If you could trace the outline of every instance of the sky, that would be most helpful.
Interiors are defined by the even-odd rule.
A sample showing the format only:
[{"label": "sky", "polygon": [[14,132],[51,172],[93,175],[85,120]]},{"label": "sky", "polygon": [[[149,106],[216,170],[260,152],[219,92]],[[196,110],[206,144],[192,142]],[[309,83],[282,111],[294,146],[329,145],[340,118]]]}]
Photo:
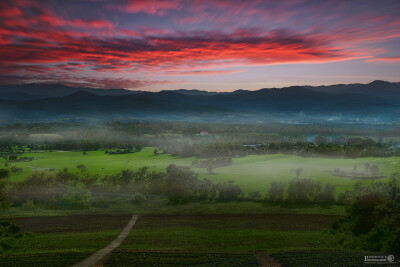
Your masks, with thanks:
[{"label": "sky", "polygon": [[239,89],[255,90],[261,88],[282,87],[294,85],[326,85],[344,83],[367,83],[375,80],[400,81],[400,0],[394,0],[281,0],[169,0],[68,0],[0,0],[0,84],[57,83],[74,86],[108,89],[119,88],[154,91],[186,88],[214,91],[233,91]]}]

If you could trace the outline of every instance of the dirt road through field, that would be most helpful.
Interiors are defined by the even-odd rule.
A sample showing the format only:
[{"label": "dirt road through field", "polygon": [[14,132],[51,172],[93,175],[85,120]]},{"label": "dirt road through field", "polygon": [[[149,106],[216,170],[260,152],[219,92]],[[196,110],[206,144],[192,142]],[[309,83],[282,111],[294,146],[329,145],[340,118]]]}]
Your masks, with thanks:
[{"label": "dirt road through field", "polygon": [[94,254],[80,262],[72,266],[73,267],[89,267],[94,265],[103,259],[119,246],[128,235],[135,224],[137,220],[138,216],[134,215],[125,227],[121,232],[116,239],[115,239],[106,247],[98,251]]},{"label": "dirt road through field", "polygon": [[260,264],[261,267],[281,267],[281,265],[271,256],[267,253],[263,252],[256,252],[255,255]]}]

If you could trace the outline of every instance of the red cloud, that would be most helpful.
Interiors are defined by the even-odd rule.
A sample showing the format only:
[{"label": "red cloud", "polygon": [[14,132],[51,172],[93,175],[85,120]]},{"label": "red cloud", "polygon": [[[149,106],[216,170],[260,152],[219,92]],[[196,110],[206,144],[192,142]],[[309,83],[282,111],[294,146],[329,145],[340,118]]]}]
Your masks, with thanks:
[{"label": "red cloud", "polygon": [[365,61],[370,62],[387,63],[391,63],[400,62],[400,57],[382,57],[378,58],[373,58]]},{"label": "red cloud", "polygon": [[[390,38],[399,37],[400,20],[394,16],[362,12],[350,17],[341,11],[345,5],[329,1],[311,3],[307,0],[285,1],[284,2],[251,0],[246,1],[208,0],[185,1],[181,0],[165,1],[161,0],[147,1],[136,0],[116,1],[112,7],[107,1],[96,1],[96,7],[102,8],[109,7],[113,21],[123,16],[120,22],[115,24],[108,20],[106,16],[94,16],[99,10],[86,17],[74,17],[72,10],[60,11],[43,4],[39,5],[35,0],[16,0],[0,4],[0,79],[23,77],[45,81],[70,81],[78,72],[89,73],[94,76],[106,76],[110,73],[125,77],[130,74],[159,75],[221,75],[237,72],[237,70],[215,70],[218,68],[296,63],[322,63],[369,57],[378,54],[376,49],[364,45]],[[130,28],[125,22],[128,18],[138,19],[144,17],[152,20],[149,25],[162,25],[158,28],[135,25]],[[213,26],[200,27],[214,30],[195,30],[188,28],[205,21]],[[369,59],[376,62],[398,62],[398,57]],[[284,22],[282,28],[292,27],[292,30],[278,30],[275,22]],[[170,24],[175,22],[186,23],[180,28],[171,28]],[[238,29],[235,25],[247,23],[253,27]],[[129,82],[121,79],[118,87],[128,86]],[[310,17],[319,24],[310,23]],[[111,86],[107,79],[102,83]],[[366,25],[355,23],[362,20]],[[161,23],[156,20],[161,18],[165,19]],[[124,29],[116,27],[122,23]],[[114,10],[121,11],[128,14],[122,14]],[[318,7],[322,12],[315,12]],[[271,24],[264,24],[268,19]],[[88,78],[84,83],[91,83]],[[266,31],[267,25],[272,28]],[[92,78],[99,81],[103,78]]]},{"label": "red cloud", "polygon": [[[324,40],[311,36],[295,36],[282,31],[275,31],[267,33],[252,29],[236,31],[229,34],[217,32],[201,32],[158,37],[126,38],[104,38],[85,35],[78,35],[73,32],[48,30],[44,32],[30,32],[26,29],[21,31],[20,35],[25,37],[17,44],[11,43],[0,46],[0,63],[7,65],[42,63],[80,62],[90,69],[98,71],[122,71],[137,72],[141,71],[162,72],[174,71],[182,75],[199,75],[207,73],[200,69],[218,66],[230,66],[263,65],[289,63],[330,62],[358,58],[359,54],[347,52],[326,44]],[[220,74],[229,73],[229,71],[210,71],[209,74]]]},{"label": "red cloud", "polygon": [[204,75],[208,76],[217,75],[223,75],[237,73],[246,71],[244,70],[194,70],[192,71],[167,71],[166,74],[169,75]]},{"label": "red cloud", "polygon": [[89,88],[112,89],[120,89],[118,88],[133,89],[146,87],[157,84],[170,84],[174,82],[168,81],[140,80],[136,79],[114,78],[109,78],[87,77],[82,77],[78,79],[74,78],[69,81],[61,81],[59,82],[68,85]]},{"label": "red cloud", "polygon": [[114,4],[108,5],[109,9],[116,9],[128,13],[145,13],[153,15],[165,15],[166,11],[179,9],[181,5],[181,0],[172,0],[168,1],[162,0],[153,0],[149,1],[137,0],[128,0],[121,4]]}]

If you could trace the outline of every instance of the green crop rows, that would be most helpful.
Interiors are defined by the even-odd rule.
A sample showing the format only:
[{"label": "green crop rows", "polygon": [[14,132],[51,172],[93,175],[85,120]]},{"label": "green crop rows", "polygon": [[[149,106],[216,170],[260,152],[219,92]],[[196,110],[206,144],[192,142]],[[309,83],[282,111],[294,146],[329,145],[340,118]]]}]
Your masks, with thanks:
[{"label": "green crop rows", "polygon": [[[291,267],[304,266],[362,266],[365,264],[364,260],[364,256],[368,256],[377,255],[376,253],[362,252],[356,252],[334,251],[304,251],[300,252],[289,252],[275,253],[271,255],[283,266]],[[385,265],[379,264],[380,267]],[[398,266],[393,264],[390,266]]]},{"label": "green crop rows", "polygon": [[212,253],[183,253],[149,252],[137,252],[119,251],[117,252],[113,252],[110,257],[103,266],[178,266],[245,266],[249,267],[254,266],[260,266],[256,258],[253,254]]},{"label": "green crop rows", "polygon": [[35,254],[13,255],[6,255],[0,256],[0,267],[23,266],[41,266],[39,267],[47,266],[51,267],[56,266],[60,267],[63,266],[69,266],[83,259],[90,254],[85,253],[73,252],[65,252],[61,253],[39,253]]}]

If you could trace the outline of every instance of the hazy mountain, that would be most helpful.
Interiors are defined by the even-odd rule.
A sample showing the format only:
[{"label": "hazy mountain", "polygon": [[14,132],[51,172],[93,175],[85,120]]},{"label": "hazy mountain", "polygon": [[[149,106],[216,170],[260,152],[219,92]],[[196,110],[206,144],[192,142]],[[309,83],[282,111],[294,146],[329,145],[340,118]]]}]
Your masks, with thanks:
[{"label": "hazy mountain", "polygon": [[20,92],[32,95],[40,95],[44,97],[60,97],[69,95],[79,91],[87,91],[99,95],[129,95],[139,93],[143,91],[134,91],[123,89],[99,89],[87,88],[73,87],[60,84],[26,84],[22,85],[0,85],[0,93],[9,92]]},{"label": "hazy mountain", "polygon": [[395,82],[393,83],[385,81],[377,80],[367,84],[342,84],[327,86],[304,86],[307,88],[316,92],[322,92],[330,94],[336,94],[349,93],[363,95],[374,96],[386,98],[400,97],[400,82]]},{"label": "hazy mountain", "polygon": [[[133,93],[127,90],[118,90],[112,95],[110,90],[71,88],[66,86],[54,87],[47,85],[42,88],[38,85],[23,87],[33,89],[37,94],[30,94],[16,91],[13,96],[12,92],[5,93],[0,91],[0,99],[2,95],[9,99],[0,101],[0,119],[47,120],[65,118],[73,119],[78,118],[117,119],[132,118],[147,120],[159,119],[168,120],[216,121],[234,122],[247,121],[262,121],[267,118],[280,118],[284,117],[288,120],[298,120],[300,114],[308,119],[315,118],[326,118],[330,117],[351,119],[360,118],[366,118],[384,120],[381,118],[400,118],[400,84],[380,81],[376,81],[369,84],[338,85],[322,87],[295,86],[278,89],[262,89],[255,91],[238,90],[230,93],[208,93],[197,90],[183,90],[152,92],[141,91]],[[62,95],[69,91],[74,92],[64,96],[50,97],[38,96],[39,93]]]},{"label": "hazy mountain", "polygon": [[40,95],[34,94],[30,94],[22,92],[16,91],[18,92],[0,92],[0,99],[5,100],[11,100],[24,102],[25,101],[31,101],[46,98],[47,96]]},{"label": "hazy mountain", "polygon": [[196,89],[179,89],[177,90],[164,90],[161,92],[174,92],[186,95],[213,95],[218,94],[218,92],[206,91],[204,91]]}]

